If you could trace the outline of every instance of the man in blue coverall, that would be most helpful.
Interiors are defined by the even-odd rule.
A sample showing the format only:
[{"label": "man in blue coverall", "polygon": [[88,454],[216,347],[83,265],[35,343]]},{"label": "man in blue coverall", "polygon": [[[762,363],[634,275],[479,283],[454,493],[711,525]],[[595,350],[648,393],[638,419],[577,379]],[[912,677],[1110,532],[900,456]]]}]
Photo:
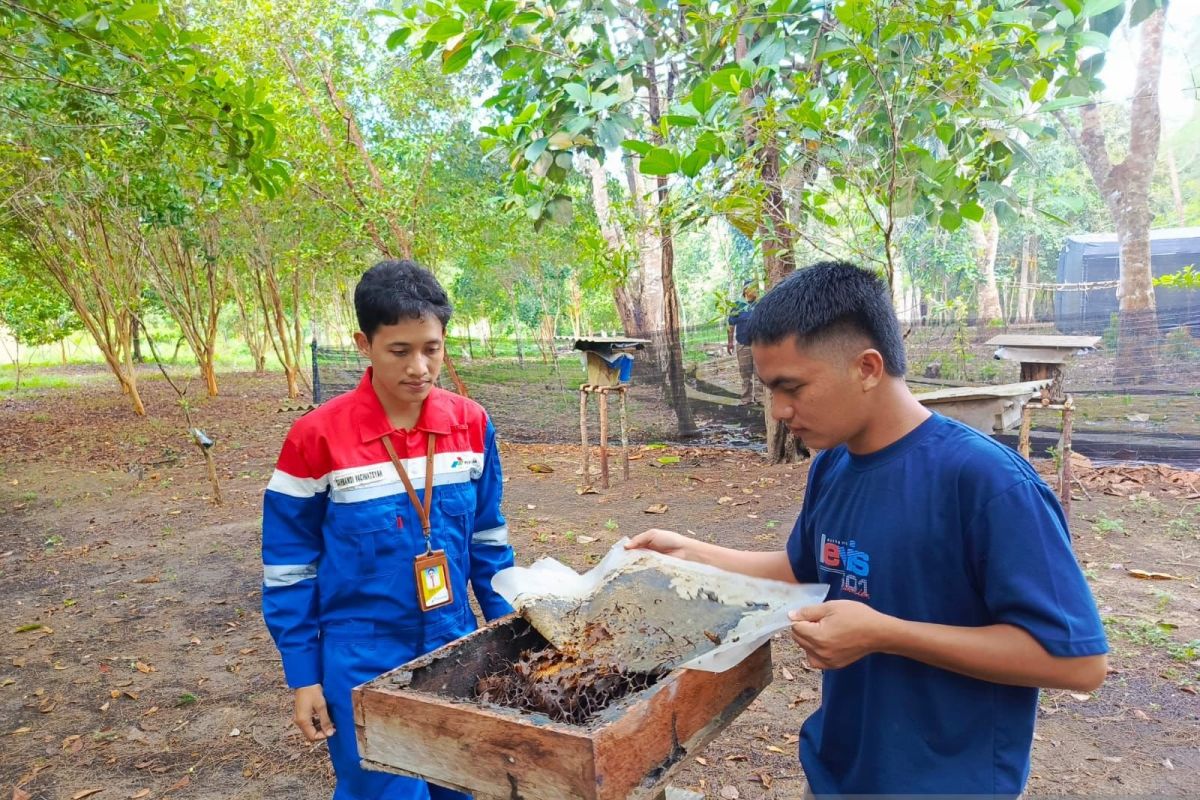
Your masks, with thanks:
[{"label": "man in blue coverall", "polygon": [[501,504],[502,478],[494,428],[482,406],[435,385],[444,357],[445,330],[452,311],[445,291],[430,273],[409,261],[384,261],[365,272],[356,288],[357,346],[371,364],[358,387],[297,420],[287,436],[263,502],[263,614],[282,657],[287,685],[294,690],[294,721],[309,741],[327,741],[337,780],[334,800],[451,800],[465,795],[415,779],[361,769],[351,705],[351,688],[474,630],[478,626],[467,599],[468,582],[489,621],[513,610],[490,586],[494,573],[514,564]]}]

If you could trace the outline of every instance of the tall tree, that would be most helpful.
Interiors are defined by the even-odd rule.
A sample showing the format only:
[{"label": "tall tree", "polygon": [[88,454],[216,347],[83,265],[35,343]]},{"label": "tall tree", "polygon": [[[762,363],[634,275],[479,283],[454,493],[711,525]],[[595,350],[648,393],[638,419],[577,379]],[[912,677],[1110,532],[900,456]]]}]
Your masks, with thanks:
[{"label": "tall tree", "polygon": [[[1162,44],[1166,13],[1165,0],[1136,0],[1131,6],[1129,23],[1138,29],[1140,46],[1133,97],[1131,101],[1127,156],[1119,163],[1113,163],[1100,110],[1095,100],[1082,106],[1078,126],[1061,111],[1057,112],[1060,122],[1080,152],[1116,227],[1120,253],[1119,330],[1115,379],[1121,382],[1144,383],[1154,380],[1158,331],[1150,245],[1151,212],[1150,193],[1161,139],[1161,121],[1158,92],[1162,68]],[[1109,33],[1117,23],[1111,16],[1102,19]]]}]

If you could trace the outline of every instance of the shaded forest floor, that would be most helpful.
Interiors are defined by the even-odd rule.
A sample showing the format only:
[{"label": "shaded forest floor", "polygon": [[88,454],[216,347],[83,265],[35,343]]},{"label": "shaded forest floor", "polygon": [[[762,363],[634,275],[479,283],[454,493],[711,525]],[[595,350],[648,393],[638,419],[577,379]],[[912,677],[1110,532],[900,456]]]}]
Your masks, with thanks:
[{"label": "shaded forest floor", "polygon": [[[193,400],[195,421],[213,437],[225,504],[213,506],[202,459],[184,435],[183,416],[167,384],[157,379],[142,384],[152,417],[136,419],[110,381],[86,381],[69,388],[7,395],[0,403],[0,599],[6,611],[0,637],[0,796],[20,798],[326,798],[333,783],[323,747],[306,746],[290,724],[291,706],[274,649],[260,617],[260,499],[283,436],[298,412],[284,411],[279,376],[221,375],[221,397]],[[1092,695],[1043,692],[1029,794],[1191,796],[1200,758],[1200,494],[1186,473],[1093,471],[1079,468],[1090,496],[1079,495],[1071,511],[1077,551],[1107,622],[1113,653],[1110,679]],[[687,530],[726,545],[765,549],[783,547],[801,500],[807,466],[765,466],[754,452],[705,449],[637,449],[630,481],[596,494],[577,495],[578,447],[505,443],[506,510],[520,563],[549,554],[580,570],[595,562],[617,538],[653,526]],[[775,682],[677,781],[710,797],[798,798],[803,779],[795,757],[797,728],[819,699],[819,678],[789,640],[774,642]],[[1157,581],[1137,577],[1138,570],[1166,575]],[[663,514],[644,513],[654,503],[668,506]],[[554,472],[532,472],[535,461]]]}]

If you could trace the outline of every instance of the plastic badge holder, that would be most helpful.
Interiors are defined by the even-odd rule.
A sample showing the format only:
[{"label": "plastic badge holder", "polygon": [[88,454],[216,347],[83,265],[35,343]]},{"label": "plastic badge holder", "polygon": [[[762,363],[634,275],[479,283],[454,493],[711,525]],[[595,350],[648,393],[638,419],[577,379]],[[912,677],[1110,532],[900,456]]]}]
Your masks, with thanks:
[{"label": "plastic badge holder", "polygon": [[628,538],[621,538],[595,567],[582,575],[552,558],[544,558],[527,567],[512,567],[495,574],[492,586],[556,648],[623,665],[630,670],[652,672],[682,668],[722,672],[736,665],[778,631],[790,626],[789,611],[822,602],[828,591],[826,584],[801,584],[751,577],[645,550],[625,550]]}]

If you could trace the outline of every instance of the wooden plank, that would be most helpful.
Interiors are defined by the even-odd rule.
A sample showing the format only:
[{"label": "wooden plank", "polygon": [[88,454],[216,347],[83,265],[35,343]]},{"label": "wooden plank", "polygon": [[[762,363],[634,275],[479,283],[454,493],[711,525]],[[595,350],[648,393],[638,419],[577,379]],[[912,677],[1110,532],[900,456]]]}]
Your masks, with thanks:
[{"label": "wooden plank", "polygon": [[597,800],[649,800],[660,793],[671,776],[749,706],[772,679],[770,642],[763,645],[739,664],[723,673],[678,670],[640,696],[635,703],[621,709],[618,717],[597,732],[596,741]]},{"label": "wooden plank", "polygon": [[915,398],[924,404],[952,401],[982,399],[1019,397],[1023,395],[1031,396],[1050,383],[1049,379],[996,385],[955,387],[914,394]]},{"label": "wooden plank", "polygon": [[994,337],[985,343],[990,346],[1003,347],[1032,347],[1080,349],[1091,348],[1101,341],[1101,336],[1073,335],[1012,334],[1002,334]]},{"label": "wooden plank", "polygon": [[515,718],[481,706],[417,693],[376,691],[359,694],[362,724],[357,729],[360,756],[368,768],[383,766],[420,776],[441,785],[483,795],[510,796],[515,789],[524,800],[594,800],[595,780],[592,741],[587,735],[562,725]]}]

